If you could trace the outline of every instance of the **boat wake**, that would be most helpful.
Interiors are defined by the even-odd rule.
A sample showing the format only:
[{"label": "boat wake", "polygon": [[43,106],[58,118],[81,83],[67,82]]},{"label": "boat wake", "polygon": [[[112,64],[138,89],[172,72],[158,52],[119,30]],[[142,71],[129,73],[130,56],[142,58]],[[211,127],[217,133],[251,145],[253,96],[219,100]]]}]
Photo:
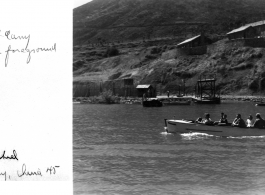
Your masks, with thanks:
[{"label": "boat wake", "polygon": [[189,140],[202,139],[207,139],[212,137],[216,137],[213,135],[206,134],[204,133],[192,132],[190,133],[186,133],[180,134],[183,139],[185,140]]},{"label": "boat wake", "polygon": [[[237,139],[265,139],[265,135],[261,136],[248,136],[232,137],[234,136],[223,137],[212,135],[210,135],[205,133],[193,132],[189,132],[191,133],[187,133],[177,134],[179,135],[183,138],[181,139],[188,140],[204,139],[215,138],[220,138]],[[176,133],[169,133],[165,131],[160,133],[163,135],[173,135]]]},{"label": "boat wake", "polygon": [[236,137],[230,136],[226,138],[235,139],[264,139],[265,137],[265,136],[244,136]]},{"label": "boat wake", "polygon": [[166,132],[161,132],[162,135],[169,135],[173,133],[169,133],[165,131]]},{"label": "boat wake", "polygon": [[185,133],[180,134],[178,133],[169,133],[165,131],[163,132],[162,132],[159,134],[166,135],[179,135],[186,140],[200,139],[204,139],[212,137],[219,137],[217,136],[211,135],[204,133],[195,132]]}]

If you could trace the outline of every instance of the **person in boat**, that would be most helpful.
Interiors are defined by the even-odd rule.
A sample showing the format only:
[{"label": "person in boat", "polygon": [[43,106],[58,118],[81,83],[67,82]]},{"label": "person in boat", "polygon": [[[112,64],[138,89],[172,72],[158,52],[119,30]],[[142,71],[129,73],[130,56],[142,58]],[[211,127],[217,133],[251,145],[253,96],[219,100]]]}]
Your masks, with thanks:
[{"label": "person in boat", "polygon": [[215,121],[214,124],[215,125],[217,125],[221,123],[227,123],[227,118],[225,122],[224,118],[224,114],[222,111],[221,116],[221,117],[219,121]]},{"label": "person in boat", "polygon": [[202,123],[202,118],[200,117],[194,122],[198,123]]},{"label": "person in boat", "polygon": [[203,120],[200,116],[196,121],[198,123],[209,125],[213,125],[213,121],[211,120],[210,115],[209,113],[205,113],[205,117]]},{"label": "person in boat", "polygon": [[252,127],[261,129],[265,128],[265,122],[262,118],[260,114],[261,113],[257,113],[256,115],[256,119]]},{"label": "person in boat", "polygon": [[170,92],[168,90],[167,93],[168,99],[170,95]]},{"label": "person in boat", "polygon": [[246,121],[247,128],[248,127],[252,127],[253,126],[253,122],[252,119],[253,119],[252,115],[249,115]]},{"label": "person in boat", "polygon": [[222,117],[217,125],[222,126],[228,125],[227,115],[225,114],[224,113],[223,118]]},{"label": "person in boat", "polygon": [[237,114],[235,119],[234,120],[232,124],[233,127],[243,127],[241,128],[246,127],[246,125],[245,121],[241,118],[241,114]]}]

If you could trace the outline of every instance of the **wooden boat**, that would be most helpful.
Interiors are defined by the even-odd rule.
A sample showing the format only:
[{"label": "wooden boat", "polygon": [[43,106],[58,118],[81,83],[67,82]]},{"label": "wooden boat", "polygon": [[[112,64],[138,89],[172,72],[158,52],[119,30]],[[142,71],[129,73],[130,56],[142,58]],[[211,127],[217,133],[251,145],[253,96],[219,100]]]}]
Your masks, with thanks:
[{"label": "wooden boat", "polygon": [[256,103],[255,106],[265,106],[265,102],[258,102],[260,103]]},{"label": "wooden boat", "polygon": [[208,125],[195,123],[195,121],[190,120],[169,120],[165,119],[165,128],[168,133],[181,133],[179,134],[186,133],[190,133],[194,132],[201,133],[205,133],[211,135],[227,137],[232,136],[232,137],[251,136],[264,136],[265,134],[265,129],[249,128],[245,128],[233,127],[229,125],[225,126],[212,125]]},{"label": "wooden boat", "polygon": [[161,101],[156,98],[149,98],[142,101],[142,103],[143,107],[162,107],[163,105],[162,101]]}]

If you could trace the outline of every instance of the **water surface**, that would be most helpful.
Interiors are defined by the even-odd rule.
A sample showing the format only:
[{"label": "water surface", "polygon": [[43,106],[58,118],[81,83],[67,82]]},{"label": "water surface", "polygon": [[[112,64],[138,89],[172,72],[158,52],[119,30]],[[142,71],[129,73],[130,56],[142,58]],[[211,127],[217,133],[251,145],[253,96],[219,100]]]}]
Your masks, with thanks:
[{"label": "water surface", "polygon": [[231,123],[237,113],[241,113],[244,119],[250,114],[259,112],[265,116],[264,107],[255,107],[253,102],[225,102],[219,105],[166,106],[158,108],[145,108],[140,105],[109,105],[73,104],[73,132],[74,194],[160,194],[265,194],[265,137],[224,138],[199,134],[165,134],[164,129],[164,118],[189,119],[195,119],[206,112],[210,112],[212,120],[219,120],[221,112],[227,113],[229,122]]}]

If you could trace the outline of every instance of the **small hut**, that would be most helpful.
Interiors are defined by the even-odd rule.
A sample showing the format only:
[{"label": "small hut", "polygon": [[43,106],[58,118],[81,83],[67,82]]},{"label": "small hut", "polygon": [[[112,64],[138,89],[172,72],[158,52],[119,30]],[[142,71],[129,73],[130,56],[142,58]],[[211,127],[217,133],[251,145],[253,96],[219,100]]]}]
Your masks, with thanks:
[{"label": "small hut", "polygon": [[143,97],[144,93],[146,97],[156,97],[156,93],[155,89],[152,85],[148,84],[143,84],[145,85],[138,85],[136,88],[138,93],[138,97]]}]

